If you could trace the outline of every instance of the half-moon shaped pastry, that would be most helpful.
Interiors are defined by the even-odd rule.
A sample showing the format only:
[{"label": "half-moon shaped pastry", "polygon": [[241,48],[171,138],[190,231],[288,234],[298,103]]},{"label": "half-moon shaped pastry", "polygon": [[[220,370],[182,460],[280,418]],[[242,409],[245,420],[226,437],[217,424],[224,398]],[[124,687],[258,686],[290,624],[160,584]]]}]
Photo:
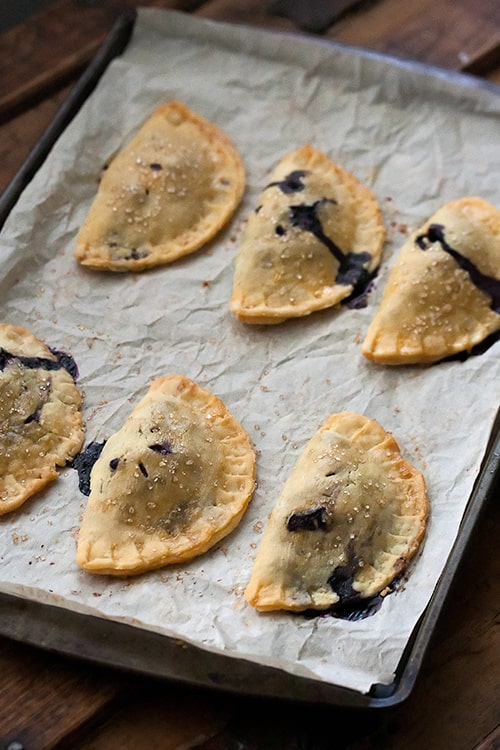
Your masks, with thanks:
[{"label": "half-moon shaped pastry", "polygon": [[242,160],[233,143],[219,128],[178,102],[171,102],[158,107],[127,146],[119,152],[102,175],[97,194],[77,238],[75,256],[85,267],[115,271],[138,271],[169,262],[195,251],[211,239],[229,220],[241,199],[245,184],[245,172]]},{"label": "half-moon shaped pastry", "polygon": [[261,194],[258,205],[248,219],[241,246],[236,259],[230,308],[237,318],[247,323],[271,324],[333,306],[350,296],[354,290],[363,291],[379,264],[385,237],[385,232],[380,207],[372,191],[351,174],[334,163],[325,155],[308,144],[285,156],[273,172],[267,186]]},{"label": "half-moon shaped pastry", "polygon": [[364,356],[378,363],[391,365],[421,363],[430,363],[471,349],[500,329],[500,210],[479,197],[467,197],[445,204],[417,231],[404,243],[392,268],[378,309],[368,329],[362,348]]},{"label": "half-moon shaped pastry", "polygon": [[336,605],[357,604],[382,592],[406,566],[416,551],[423,536],[428,512],[428,504],[423,476],[402,458],[395,440],[376,422],[358,414],[346,412],[330,416],[307,445],[286,482],[271,514],[260,545],[245,596],[250,604],[260,610],[324,610]]},{"label": "half-moon shaped pastry", "polygon": [[154,380],[145,397],[138,403],[120,430],[107,441],[91,472],[89,497],[80,528],[77,551],[77,563],[91,573],[119,575],[134,574],[190,559],[208,550],[237,526],[254,492],[255,476],[255,454],[249,436],[220,400],[186,377],[178,374]]},{"label": "half-moon shaped pastry", "polygon": [[54,352],[25,328],[0,323],[0,515],[19,507],[31,496],[58,477],[57,467],[62,467],[80,450],[84,437],[83,423],[81,412],[81,395],[70,372],[72,360]]}]

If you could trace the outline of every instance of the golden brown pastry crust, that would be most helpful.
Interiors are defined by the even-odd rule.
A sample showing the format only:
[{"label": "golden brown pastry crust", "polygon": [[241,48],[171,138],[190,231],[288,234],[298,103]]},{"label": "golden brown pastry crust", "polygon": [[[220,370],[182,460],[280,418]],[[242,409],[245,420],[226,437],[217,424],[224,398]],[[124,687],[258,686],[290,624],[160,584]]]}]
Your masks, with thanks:
[{"label": "golden brown pastry crust", "polygon": [[233,143],[222,130],[181,103],[173,101],[158,107],[132,140],[115,157],[104,172],[95,198],[78,236],[74,255],[78,261],[89,268],[116,271],[139,271],[173,261],[196,250],[210,240],[227,223],[241,200],[245,184],[245,171],[242,159]]},{"label": "golden brown pastry crust", "polygon": [[372,191],[351,174],[334,163],[324,154],[307,144],[285,156],[275,168],[254,212],[249,216],[244,236],[236,260],[230,308],[237,318],[247,323],[266,324],[279,323],[288,318],[299,317],[337,304],[351,294],[358,283],[376,270],[379,264],[385,238],[385,230],[379,205]]},{"label": "golden brown pastry crust", "polygon": [[411,236],[401,249],[392,268],[378,309],[368,329],[362,348],[363,356],[378,363],[392,365],[422,363],[429,363],[469,350],[500,329],[500,210],[478,197],[467,197],[449,203],[440,208],[430,219]]},{"label": "golden brown pastry crust", "polygon": [[350,411],[330,416],[308,443],[286,482],[269,518],[245,594],[247,601],[258,610],[287,610],[326,609],[338,603],[367,599],[383,591],[406,566],[418,548],[424,533],[428,509],[424,477],[415,468],[403,459],[394,438],[375,421]]},{"label": "golden brown pastry crust", "polygon": [[24,328],[0,323],[0,515],[19,507],[31,496],[58,477],[57,467],[63,466],[78,452],[83,442],[84,434],[81,410],[81,396],[71,376],[59,363],[57,358],[45,344]]},{"label": "golden brown pastry crust", "polygon": [[237,526],[253,495],[255,482],[255,454],[248,434],[220,400],[185,376],[171,375],[154,381],[145,397],[138,403],[120,430],[107,441],[91,472],[89,500],[82,520],[78,541],[77,563],[91,573],[119,575],[135,574],[190,559],[205,552]]}]

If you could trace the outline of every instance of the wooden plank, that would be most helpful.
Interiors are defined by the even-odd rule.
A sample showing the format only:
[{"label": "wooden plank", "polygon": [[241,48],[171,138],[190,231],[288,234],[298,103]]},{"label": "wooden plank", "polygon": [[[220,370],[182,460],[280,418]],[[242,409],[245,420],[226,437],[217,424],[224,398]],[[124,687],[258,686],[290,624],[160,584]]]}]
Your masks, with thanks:
[{"label": "wooden plank", "polygon": [[0,643],[0,673],[2,677],[0,684],[0,739],[3,748],[16,741],[33,750],[48,750],[64,738],[68,738],[83,727],[96,720],[109,709],[119,692],[119,680],[111,673],[105,678],[102,671],[95,668],[70,662],[55,655],[2,639]]},{"label": "wooden plank", "polygon": [[464,60],[462,67],[462,71],[478,75],[486,75],[491,71],[500,65],[500,31],[486,44],[478,50],[470,57]]},{"label": "wooden plank", "polygon": [[[119,13],[135,4],[134,0],[102,0],[91,5],[80,5],[70,0],[55,0],[49,7],[2,35],[0,49],[0,65],[4,73],[0,80],[0,122],[29,107],[76,78],[93,57]],[[397,0],[385,0],[362,6],[342,18],[328,30],[327,36],[347,43],[360,44],[369,48],[458,69],[495,44],[495,30],[500,24],[500,4],[493,0],[478,0],[470,8],[468,0],[458,0],[450,4],[449,14],[442,14],[442,4],[429,0],[415,0],[411,3],[401,3]],[[268,0],[212,0],[201,5],[198,16],[292,31],[298,31],[297,23],[270,13]],[[201,0],[144,0],[143,5],[186,10],[192,10],[200,5]],[[448,18],[454,34],[449,34],[446,26]]]},{"label": "wooden plank", "polygon": [[500,4],[495,0],[476,0],[472,3],[468,0],[415,0],[404,4],[397,0],[385,0],[380,2],[362,7],[346,16],[328,30],[327,36],[333,39],[402,57],[456,70],[460,70],[466,61],[473,58],[482,49],[495,43],[496,34],[500,25]]},{"label": "wooden plank", "polygon": [[286,18],[272,14],[269,10],[268,0],[207,0],[196,12],[197,16],[209,19],[260,27],[297,32],[299,27],[292,21]]},{"label": "wooden plank", "polygon": [[473,750],[500,750],[500,723],[487,737],[476,746]]},{"label": "wooden plank", "polygon": [[358,6],[372,0],[309,0],[305,2],[301,0],[270,0],[268,7],[270,13],[288,18],[298,25],[303,30],[318,33],[322,33],[341,17]]},{"label": "wooden plank", "polygon": [[192,689],[188,687],[132,678],[128,681],[129,687],[126,696],[106,723],[85,734],[79,741],[72,741],[71,750],[148,750],[176,750],[200,747],[223,731],[229,720],[228,701],[223,697],[201,690]]},{"label": "wooden plank", "polygon": [[71,89],[71,84],[44,100],[0,126],[0,193],[3,192],[53,119]]},{"label": "wooden plank", "polygon": [[[343,15],[323,34],[331,39],[408,59],[420,61],[460,71],[468,62],[496,45],[500,23],[500,3],[496,0],[476,0],[473,4],[466,0],[416,0],[406,3],[395,0],[378,0],[378,2],[362,3]],[[291,31],[299,31],[299,26],[290,18],[297,18],[297,14],[291,12],[289,18],[271,13],[272,4],[267,0],[209,0],[197,11],[197,15],[207,18]],[[498,64],[492,53],[490,65]],[[488,71],[483,68],[482,75]]]},{"label": "wooden plank", "polygon": [[[55,0],[50,6],[31,17],[24,23],[14,27],[2,35],[0,49],[0,68],[3,72],[0,82],[0,123],[15,113],[27,108],[77,77],[95,55],[119,14],[138,4],[132,0],[101,0],[92,4],[79,4],[71,0]],[[165,8],[190,10],[198,4],[199,0],[149,0],[144,4]],[[15,65],[10,64],[15,59]]]},{"label": "wooden plank", "polygon": [[497,66],[485,76],[488,80],[495,84],[500,85],[500,66]]}]

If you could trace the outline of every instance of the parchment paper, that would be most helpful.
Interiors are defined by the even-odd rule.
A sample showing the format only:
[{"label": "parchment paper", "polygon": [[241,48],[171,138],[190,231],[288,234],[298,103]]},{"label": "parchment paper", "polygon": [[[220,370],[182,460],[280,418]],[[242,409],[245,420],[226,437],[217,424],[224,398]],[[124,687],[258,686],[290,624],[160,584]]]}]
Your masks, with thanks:
[{"label": "parchment paper", "polygon": [[[56,483],[0,522],[0,590],[153,630],[212,650],[365,692],[376,682],[390,683],[410,634],[427,603],[452,546],[482,458],[500,395],[498,344],[480,357],[428,367],[385,368],[369,364],[360,353],[360,345],[385,283],[388,269],[407,234],[448,200],[475,193],[500,206],[500,98],[491,89],[469,86],[464,78],[452,79],[309,39],[211,23],[179,14],[141,9],[131,43],[122,58],[116,59],[15,207],[1,236],[0,320],[27,327],[51,346],[71,352],[79,365],[88,441],[105,439],[118,429],[155,376],[182,372],[219,396],[249,431],[258,452],[258,488],[239,529],[208,553],[188,564],[120,581],[83,573],[74,562],[76,533],[86,498],[78,492],[76,471],[64,470]],[[326,617],[309,620],[284,613],[261,615],[247,606],[242,595],[268,514],[303,446],[330,413],[347,409],[366,414],[393,432],[404,453],[425,475],[432,508],[425,542],[402,587],[387,597],[376,615],[354,623]],[[249,327],[236,321],[228,310],[234,260],[244,224],[272,167],[285,153],[309,141],[373,188],[382,206],[390,235],[376,286],[364,310],[334,309],[275,327]],[[235,142],[246,162],[248,182],[245,198],[232,223],[209,246],[177,263],[139,275],[88,272],[71,257],[76,234],[94,195],[101,168],[161,102],[177,98],[221,126]]]}]

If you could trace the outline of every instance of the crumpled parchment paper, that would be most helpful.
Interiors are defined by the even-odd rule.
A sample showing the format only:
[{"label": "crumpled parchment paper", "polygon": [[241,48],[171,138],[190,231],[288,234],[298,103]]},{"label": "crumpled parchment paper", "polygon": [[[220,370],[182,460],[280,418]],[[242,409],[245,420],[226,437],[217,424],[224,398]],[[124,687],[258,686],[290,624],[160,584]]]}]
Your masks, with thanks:
[{"label": "crumpled parchment paper", "polygon": [[[376,682],[390,683],[412,630],[428,602],[452,546],[483,455],[500,396],[498,344],[480,357],[428,367],[385,368],[373,365],[360,355],[360,344],[381,294],[393,257],[409,232],[446,201],[475,193],[500,206],[500,97],[492,90],[455,78],[310,39],[215,23],[158,10],[140,12],[130,45],[113,63],[15,207],[1,235],[0,297],[1,321],[26,326],[49,345],[71,352],[79,365],[88,441],[106,439],[120,426],[156,376],[181,372],[217,394],[248,430],[258,452],[258,486],[253,500],[237,531],[206,554],[190,563],[123,580],[88,575],[75,566],[75,539],[86,498],[79,493],[76,472],[65,469],[57,482],[0,522],[0,590],[152,630],[208,649],[365,692]],[[266,518],[302,448],[330,413],[348,409],[368,415],[393,433],[407,457],[425,474],[432,509],[424,544],[401,586],[373,616],[353,623],[327,617],[310,620],[284,613],[260,615],[242,599]],[[285,153],[309,141],[368,184],[379,197],[389,235],[377,284],[364,310],[334,309],[274,327],[249,327],[236,321],[228,309],[234,259],[246,220],[272,168]],[[76,235],[95,193],[101,167],[125,143],[159,103],[177,98],[226,130],[245,159],[248,182],[244,200],[230,225],[208,246],[175,264],[138,275],[88,272],[71,257]]]}]

